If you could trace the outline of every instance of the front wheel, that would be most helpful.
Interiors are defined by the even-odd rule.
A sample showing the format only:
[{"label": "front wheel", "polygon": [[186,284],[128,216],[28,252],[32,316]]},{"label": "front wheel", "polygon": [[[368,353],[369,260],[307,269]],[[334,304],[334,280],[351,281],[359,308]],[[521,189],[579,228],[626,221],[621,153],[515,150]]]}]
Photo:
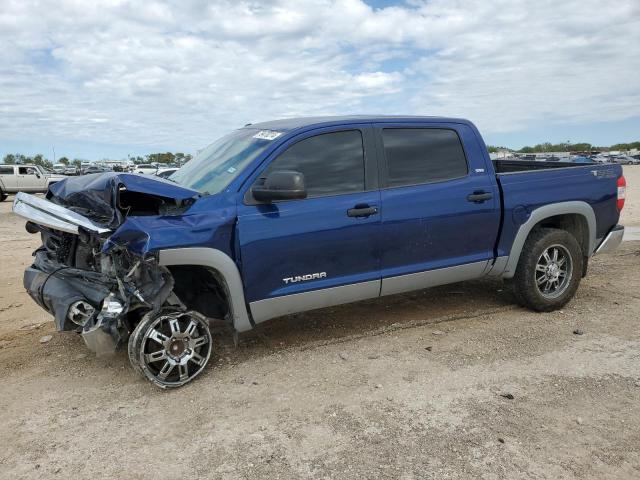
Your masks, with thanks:
[{"label": "front wheel", "polygon": [[532,232],[524,245],[514,277],[514,294],[519,304],[536,311],[546,312],[558,309],[565,305],[574,295],[579,285],[583,270],[583,258],[581,248],[574,236],[567,231],[558,229],[541,228]]},{"label": "front wheel", "polygon": [[175,388],[184,385],[192,380],[203,371],[212,353],[212,339],[207,319],[197,312],[161,312],[155,315],[145,315],[129,337],[128,350],[129,358],[134,369],[161,388]]},{"label": "front wheel", "polygon": [[4,193],[0,188],[0,202],[2,202],[6,200],[8,196],[6,193]]}]

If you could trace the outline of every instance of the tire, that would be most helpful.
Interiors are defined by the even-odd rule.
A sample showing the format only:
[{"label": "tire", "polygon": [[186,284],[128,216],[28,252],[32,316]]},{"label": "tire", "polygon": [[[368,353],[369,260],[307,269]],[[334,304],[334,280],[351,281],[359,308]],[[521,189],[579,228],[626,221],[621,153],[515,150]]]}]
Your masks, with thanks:
[{"label": "tire", "polygon": [[565,230],[544,228],[539,228],[531,232],[524,245],[516,270],[513,281],[514,294],[518,303],[527,308],[541,312],[549,312],[560,308],[570,301],[578,288],[584,269],[584,259],[580,246],[574,236]]},{"label": "tire", "polygon": [[6,200],[8,196],[6,193],[4,193],[0,188],[0,202],[2,202]]},{"label": "tire", "polygon": [[160,388],[177,388],[190,382],[204,370],[210,358],[212,351],[212,339],[207,319],[199,313],[191,311],[183,312],[162,311],[154,315],[148,314],[143,317],[129,337],[128,348],[128,354],[131,365],[136,371]]}]

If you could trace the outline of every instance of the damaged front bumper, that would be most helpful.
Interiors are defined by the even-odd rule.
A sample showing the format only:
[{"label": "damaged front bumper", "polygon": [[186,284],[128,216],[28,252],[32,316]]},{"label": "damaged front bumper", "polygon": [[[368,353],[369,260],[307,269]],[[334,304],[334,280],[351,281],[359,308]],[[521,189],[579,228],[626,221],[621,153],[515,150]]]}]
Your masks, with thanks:
[{"label": "damaged front bumper", "polygon": [[[98,225],[83,216],[64,207],[31,195],[19,193],[14,202],[14,212],[28,220],[27,230],[33,233],[39,231],[42,235],[44,245],[34,252],[34,262],[24,272],[24,286],[29,295],[44,309],[54,316],[56,328],[60,331],[69,330],[80,331],[88,347],[99,355],[109,354],[125,344],[134,321],[149,312],[159,311],[172,294],[173,278],[167,269],[159,265],[153,254],[143,258],[130,252],[124,247],[113,246],[106,253],[102,248],[111,233],[110,229]],[[179,307],[179,301],[174,297],[168,301]]]},{"label": "damaged front bumper", "polygon": [[90,232],[101,234],[109,232],[108,228],[101,227],[83,216],[73,211],[44,199],[22,192],[18,192],[15,197],[13,205],[13,212],[36,224],[42,225],[56,230],[73,234],[78,234],[80,227]]},{"label": "damaged front bumper", "polygon": [[[60,265],[49,258],[45,249],[41,249],[35,253],[35,262],[24,272],[24,286],[29,295],[44,309],[53,315],[56,328],[60,331],[71,330],[80,331],[87,346],[97,354],[102,355],[114,352],[127,338],[126,328],[118,319],[124,311],[125,307],[113,292],[117,287],[117,281],[99,273]],[[114,308],[115,302],[119,306]]]}]

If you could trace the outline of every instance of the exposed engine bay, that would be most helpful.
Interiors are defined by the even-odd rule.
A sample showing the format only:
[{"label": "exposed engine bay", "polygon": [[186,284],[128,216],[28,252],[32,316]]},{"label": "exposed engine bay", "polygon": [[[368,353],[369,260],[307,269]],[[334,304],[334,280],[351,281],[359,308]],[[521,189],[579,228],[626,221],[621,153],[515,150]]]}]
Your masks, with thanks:
[{"label": "exposed engine bay", "polygon": [[[128,218],[150,215],[163,216],[177,215],[188,209],[197,197],[197,192],[140,176],[124,174],[99,174],[69,179],[51,187],[46,200],[22,192],[17,195],[14,204],[14,212],[26,218],[28,232],[41,235],[43,245],[34,252],[34,262],[24,273],[24,285],[28,293],[40,306],[53,315],[57,330],[74,330],[80,332],[88,347],[98,355],[105,355],[127,346],[130,358],[135,368],[162,388],[180,386],[201,372],[211,353],[211,341],[207,317],[183,303],[174,290],[174,277],[168,268],[160,265],[156,254],[146,251],[135,243],[145,232],[113,236]],[[222,315],[226,313],[219,308],[204,313]],[[183,297],[196,289],[182,286]],[[224,295],[211,286],[216,295]],[[184,277],[184,273],[177,270],[177,275]]]}]

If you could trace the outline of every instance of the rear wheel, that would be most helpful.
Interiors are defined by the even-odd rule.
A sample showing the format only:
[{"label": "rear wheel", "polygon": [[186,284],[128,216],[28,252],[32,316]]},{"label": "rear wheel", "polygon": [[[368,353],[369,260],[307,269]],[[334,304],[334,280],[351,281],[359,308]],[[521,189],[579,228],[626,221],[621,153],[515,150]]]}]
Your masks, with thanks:
[{"label": "rear wheel", "polygon": [[161,312],[160,314],[144,316],[129,338],[128,351],[130,361],[134,369],[161,388],[176,388],[188,383],[203,371],[210,358],[212,350],[212,340],[207,319],[196,312]]},{"label": "rear wheel", "polygon": [[8,195],[1,190],[3,189],[0,189],[0,202],[5,201],[7,199]]},{"label": "rear wheel", "polygon": [[551,311],[562,307],[573,297],[579,285],[583,270],[583,256],[580,246],[574,236],[565,230],[541,228],[532,232],[524,245],[514,278],[514,293],[519,304],[528,308],[538,311]]}]

